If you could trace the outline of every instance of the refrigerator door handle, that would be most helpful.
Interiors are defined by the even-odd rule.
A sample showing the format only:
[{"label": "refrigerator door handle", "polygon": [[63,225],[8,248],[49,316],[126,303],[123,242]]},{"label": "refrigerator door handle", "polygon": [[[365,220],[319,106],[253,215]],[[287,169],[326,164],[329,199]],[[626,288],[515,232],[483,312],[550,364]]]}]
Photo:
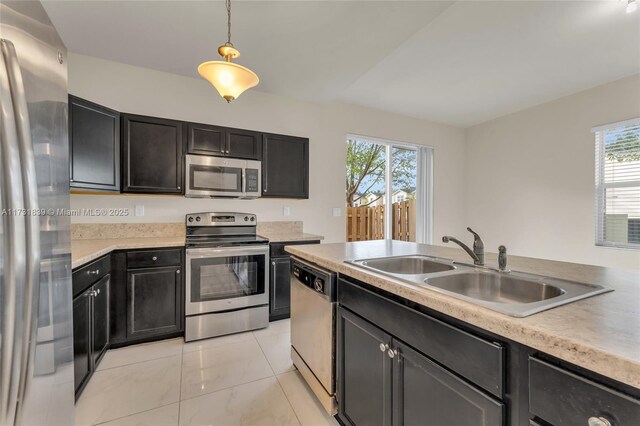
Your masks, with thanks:
[{"label": "refrigerator door handle", "polygon": [[2,319],[1,327],[0,402],[0,424],[14,425],[21,369],[21,357],[23,333],[24,284],[26,276],[26,239],[22,177],[19,142],[4,49],[0,58],[0,134],[1,188],[0,195],[3,208],[6,214],[1,215],[4,228],[3,243],[4,268]]},{"label": "refrigerator door handle", "polygon": [[18,422],[20,422],[21,404],[30,381],[31,375],[33,369],[37,327],[38,298],[40,291],[40,220],[38,200],[38,191],[35,162],[29,119],[29,113],[21,70],[14,45],[10,40],[2,39],[1,44],[2,52],[5,59],[13,103],[22,169],[22,182],[26,214],[26,284],[24,290],[23,330],[21,372],[18,391]]}]

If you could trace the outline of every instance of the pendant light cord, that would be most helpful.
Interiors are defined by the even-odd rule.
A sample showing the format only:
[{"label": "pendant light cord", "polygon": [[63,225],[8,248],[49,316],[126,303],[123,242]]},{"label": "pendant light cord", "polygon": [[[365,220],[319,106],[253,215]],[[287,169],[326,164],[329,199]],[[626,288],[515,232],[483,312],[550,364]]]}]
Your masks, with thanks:
[{"label": "pendant light cord", "polygon": [[227,44],[232,46],[231,39],[231,0],[226,0],[226,5],[228,16],[228,40]]}]

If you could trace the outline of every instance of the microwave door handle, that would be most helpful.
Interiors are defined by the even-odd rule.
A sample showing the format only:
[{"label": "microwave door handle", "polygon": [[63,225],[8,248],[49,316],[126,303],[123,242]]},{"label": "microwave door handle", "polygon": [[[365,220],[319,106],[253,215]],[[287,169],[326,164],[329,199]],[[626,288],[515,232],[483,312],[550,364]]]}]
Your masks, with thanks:
[{"label": "microwave door handle", "polygon": [[[24,292],[24,321],[23,325],[24,329],[22,345],[21,377],[19,383],[18,397],[19,401],[23,401],[30,382],[34,358],[38,301],[40,290],[40,262],[41,258],[39,233],[40,229],[40,217],[33,213],[26,216],[26,278]],[[22,75],[14,44],[7,40],[2,40],[2,52],[5,57],[12,97],[22,166],[22,181],[25,207],[27,211],[34,212],[38,211],[38,192],[34,154],[29,119],[29,114]],[[16,420],[20,422],[23,407],[21,403]]]},{"label": "microwave door handle", "polygon": [[246,193],[247,191],[246,186],[245,188],[246,182],[246,168],[244,167],[240,170],[242,170],[241,177],[241,192],[244,196],[248,195]]}]

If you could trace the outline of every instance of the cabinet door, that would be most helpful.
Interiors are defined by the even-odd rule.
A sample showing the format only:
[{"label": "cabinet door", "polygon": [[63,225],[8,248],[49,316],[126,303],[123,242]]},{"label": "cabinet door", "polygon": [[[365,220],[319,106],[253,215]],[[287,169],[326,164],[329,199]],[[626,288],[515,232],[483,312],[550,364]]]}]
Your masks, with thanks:
[{"label": "cabinet door", "polygon": [[73,188],[120,191],[120,116],[118,112],[99,105],[73,96],[69,96],[69,113],[70,185]]},{"label": "cabinet door", "polygon": [[216,126],[192,123],[187,123],[187,153],[194,154],[218,156],[225,156],[227,148],[227,140],[225,128]]},{"label": "cabinet door", "polygon": [[429,424],[437,425],[482,426],[503,425],[504,405],[468,383],[449,372],[426,357],[400,342],[394,340],[392,344],[393,352],[393,403],[394,425],[415,426]]},{"label": "cabinet door", "polygon": [[93,315],[92,322],[93,326],[92,345],[92,352],[94,367],[98,364],[101,358],[106,351],[109,343],[109,326],[110,328],[109,313],[110,281],[110,275],[105,275],[100,281],[93,285]]},{"label": "cabinet door", "polygon": [[282,257],[280,258],[271,258],[270,283],[270,293],[269,320],[273,321],[290,317],[291,274],[290,271],[290,257]]},{"label": "cabinet door", "polygon": [[226,129],[227,143],[227,154],[229,157],[255,160],[259,160],[261,156],[261,135],[259,132],[237,129]]},{"label": "cabinet door", "polygon": [[337,388],[339,408],[339,417],[345,424],[363,426],[390,426],[392,419],[391,412],[392,394],[391,358],[386,354],[391,342],[391,337],[370,323],[339,306],[338,310],[337,333]]},{"label": "cabinet door", "polygon": [[263,197],[305,198],[309,197],[308,183],[309,169],[309,140],[304,138],[269,134],[263,134],[262,141],[262,175]]},{"label": "cabinet door", "polygon": [[183,123],[175,121],[164,119],[131,115],[124,115],[122,122],[123,130],[122,134],[123,140],[123,192],[177,194],[183,194]]},{"label": "cabinet door", "polygon": [[93,290],[89,289],[73,300],[73,341],[74,363],[74,378],[76,398],[78,397],[80,392],[84,387],[92,371],[91,344],[91,295]]},{"label": "cabinet door", "polygon": [[181,331],[182,303],[182,283],[180,267],[166,267],[129,270],[127,274],[127,338],[150,337],[173,333]]}]

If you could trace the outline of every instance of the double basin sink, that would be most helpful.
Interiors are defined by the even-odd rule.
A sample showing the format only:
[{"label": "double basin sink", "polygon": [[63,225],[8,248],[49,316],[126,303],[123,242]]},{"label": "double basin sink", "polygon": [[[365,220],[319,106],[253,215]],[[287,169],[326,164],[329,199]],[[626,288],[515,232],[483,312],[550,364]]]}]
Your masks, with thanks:
[{"label": "double basin sink", "polygon": [[348,261],[348,263],[412,283],[420,287],[431,289],[487,308],[514,317],[525,317],[549,309],[612,290],[603,286],[576,282],[514,271],[505,272],[485,267],[474,266],[439,258],[422,255],[401,256]]}]

